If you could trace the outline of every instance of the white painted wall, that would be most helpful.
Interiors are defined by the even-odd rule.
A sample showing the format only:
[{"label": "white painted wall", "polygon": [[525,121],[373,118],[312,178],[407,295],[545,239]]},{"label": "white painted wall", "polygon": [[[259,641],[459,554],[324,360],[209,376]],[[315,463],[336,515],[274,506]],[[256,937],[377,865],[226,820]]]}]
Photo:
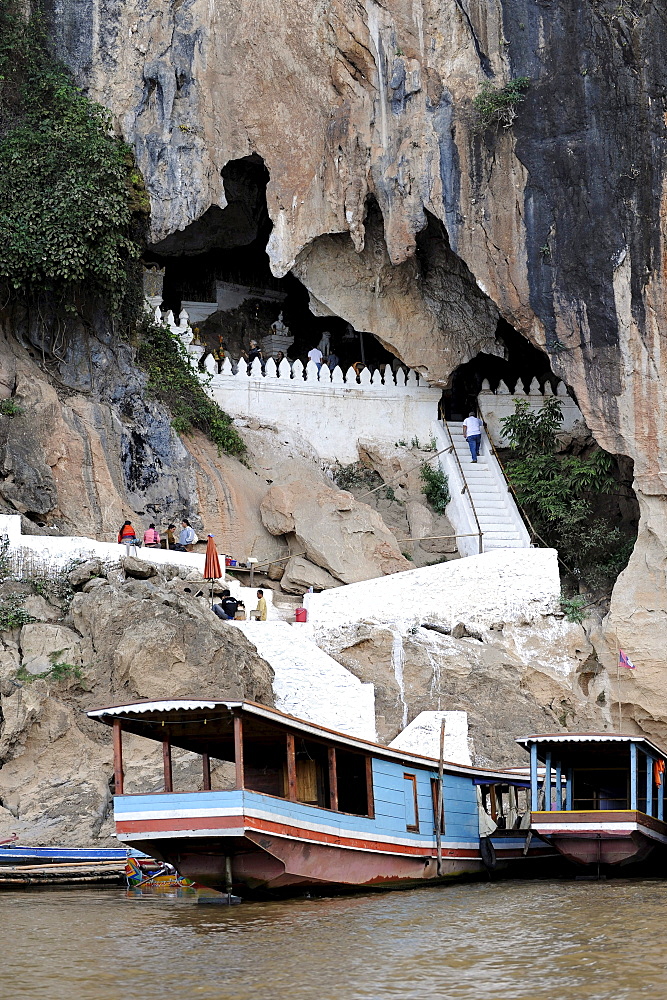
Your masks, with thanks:
[{"label": "white painted wall", "polygon": [[556,549],[500,549],[463,559],[421,568],[304,596],[304,605],[308,608],[309,622],[315,636],[332,628],[368,621],[373,624],[384,624],[403,632],[423,622],[431,622],[450,628],[461,622],[467,625],[485,627],[497,622],[532,622],[559,610],[560,584]]},{"label": "white painted wall", "polygon": [[422,711],[389,745],[390,747],[436,758],[440,756],[440,743],[441,721],[445,721],[444,752],[444,760],[453,763],[472,765],[470,742],[468,734],[468,719],[466,711]]},{"label": "white painted wall", "polygon": [[304,370],[300,362],[294,362],[291,372],[288,361],[281,362],[279,374],[272,359],[266,363],[266,374],[262,375],[260,362],[255,361],[250,377],[245,365],[240,365],[235,375],[227,359],[222,373],[213,375],[210,384],[211,395],[225,411],[234,417],[256,418],[289,428],[308,440],[322,459],[347,464],[358,460],[358,442],[360,438],[393,444],[401,439],[409,443],[416,436],[423,444],[428,441],[433,421],[436,417],[441,390],[430,387],[411,372],[406,380],[401,370],[395,378],[387,369],[384,384],[379,372],[362,371],[359,384],[352,368],[344,376],[339,367],[332,374],[324,365],[318,374],[316,366],[310,361]]},{"label": "white painted wall", "polygon": [[[99,558],[106,565],[118,565],[120,558],[128,554],[128,546],[105,542],[83,536],[23,535],[21,531],[21,519],[19,515],[0,515],[0,537],[5,536],[9,539],[8,554],[12,562],[12,571],[21,576],[48,576],[63,569],[73,560]],[[198,571],[203,574],[205,559],[204,553],[186,553],[167,550],[138,547],[129,547],[129,554],[143,561],[157,565],[170,565]],[[219,560],[224,574],[224,556]]]},{"label": "white painted wall", "polygon": [[[526,401],[533,412],[537,412],[544,405],[545,398],[554,395],[548,382],[543,390],[534,378],[529,387],[529,392],[525,393],[520,382],[513,393],[501,380],[496,393],[492,392],[487,380],[483,381],[482,389],[478,396],[478,404],[480,412],[487,426],[488,434],[496,447],[509,447],[509,440],[503,435],[501,422],[503,418],[513,415],[515,411],[514,401],[518,399]],[[557,396],[561,404],[563,416],[562,431],[570,432],[579,428],[583,431],[586,427],[583,415],[575,402],[567,393],[565,385],[561,381],[557,386]]]},{"label": "white painted wall", "polygon": [[239,628],[274,670],[273,688],[276,700],[276,707],[289,714],[361,738],[376,741],[374,685],[364,683],[317,646],[305,629],[280,621],[236,623],[235,627]]}]

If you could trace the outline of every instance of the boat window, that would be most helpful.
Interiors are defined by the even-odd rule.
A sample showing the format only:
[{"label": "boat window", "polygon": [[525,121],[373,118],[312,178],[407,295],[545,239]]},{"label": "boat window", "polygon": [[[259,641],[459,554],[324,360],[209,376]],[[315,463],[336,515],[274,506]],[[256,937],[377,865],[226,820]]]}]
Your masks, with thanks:
[{"label": "boat window", "polygon": [[419,819],[416,775],[404,773],[404,792],[406,823],[406,830],[415,832],[419,832]]},{"label": "boat window", "polygon": [[324,807],[330,807],[329,778],[329,764],[328,749],[324,744],[296,737],[295,742],[296,793],[297,801]]},{"label": "boat window", "polygon": [[[628,808],[629,794],[628,788],[629,774],[627,768],[575,768],[573,774],[573,810],[611,810]],[[639,786],[645,788],[645,781]]]},{"label": "boat window", "polygon": [[367,772],[366,755],[347,751],[336,747],[336,769],[338,796],[338,807],[340,811],[366,816],[370,815],[367,779]]},{"label": "boat window", "polygon": [[287,735],[284,729],[267,723],[263,720],[245,716],[243,722],[243,739],[244,785],[246,789],[280,797],[287,797]]}]

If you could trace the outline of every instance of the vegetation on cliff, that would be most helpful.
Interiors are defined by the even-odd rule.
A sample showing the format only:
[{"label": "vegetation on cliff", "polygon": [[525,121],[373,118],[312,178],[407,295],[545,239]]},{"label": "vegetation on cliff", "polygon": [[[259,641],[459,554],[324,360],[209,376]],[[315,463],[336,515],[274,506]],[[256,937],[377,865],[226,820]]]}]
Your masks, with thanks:
[{"label": "vegetation on cliff", "polygon": [[555,396],[548,399],[536,414],[525,400],[515,399],[515,413],[503,419],[503,432],[509,439],[514,456],[507,464],[507,472],[521,505],[531,520],[540,540],[557,549],[563,563],[578,581],[593,589],[608,589],[626,565],[635,540],[621,524],[613,524],[605,512],[605,499],[618,492],[618,485],[613,476],[613,457],[598,447],[587,457],[558,453],[558,434],[563,418],[560,400]]},{"label": "vegetation on cliff", "polygon": [[94,296],[103,301],[112,314],[125,316],[129,323],[136,313],[138,301],[138,259],[141,253],[135,218],[147,209],[142,183],[129,148],[112,134],[109,111],[88,99],[74,83],[68,70],[54,59],[48,50],[44,24],[38,12],[25,19],[17,0],[5,0],[0,6],[0,265],[0,283],[32,303],[46,294],[55,306],[70,312],[82,296]]},{"label": "vegetation on cliff", "polygon": [[180,340],[172,334],[168,327],[154,322],[146,313],[139,325],[141,339],[136,358],[149,375],[147,389],[152,395],[167,406],[173,417],[172,425],[178,433],[189,434],[194,427],[206,434],[217,446],[218,451],[241,457],[246,451],[246,446],[232,422],[232,418],[219,407],[207,394],[201,383],[202,374],[192,368],[187,354]]}]

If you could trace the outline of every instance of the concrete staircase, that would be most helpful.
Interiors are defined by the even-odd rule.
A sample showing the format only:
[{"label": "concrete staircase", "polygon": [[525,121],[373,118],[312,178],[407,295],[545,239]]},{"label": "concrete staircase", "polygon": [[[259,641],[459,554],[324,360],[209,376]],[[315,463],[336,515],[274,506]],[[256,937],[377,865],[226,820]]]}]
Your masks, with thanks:
[{"label": "concrete staircase", "polygon": [[[486,436],[482,435],[482,450],[475,465],[472,461],[469,447],[464,437],[462,425],[458,423],[447,423],[474,509],[483,533],[483,551],[490,551],[494,549],[523,548],[530,546],[530,539],[498,462],[492,453]],[[457,499],[453,490],[453,499]]]}]

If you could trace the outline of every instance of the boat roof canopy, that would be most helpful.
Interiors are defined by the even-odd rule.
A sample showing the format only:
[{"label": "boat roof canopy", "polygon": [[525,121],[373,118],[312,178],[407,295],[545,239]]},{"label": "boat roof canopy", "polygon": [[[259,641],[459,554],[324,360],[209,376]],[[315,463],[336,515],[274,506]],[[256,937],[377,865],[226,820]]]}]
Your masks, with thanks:
[{"label": "boat roof canopy", "polygon": [[[123,731],[161,742],[168,740],[173,746],[225,760],[234,760],[233,737],[233,720],[235,715],[251,717],[251,736],[262,742],[263,731],[275,733],[275,725],[353,751],[361,752],[431,770],[437,767],[437,760],[427,756],[394,749],[320,726],[253,702],[198,699],[179,699],[175,700],[145,701],[106,707],[88,711],[88,717],[111,726],[115,720],[121,720]],[[445,761],[445,770],[449,773],[459,773],[475,778],[485,778],[490,782],[514,783],[513,776],[501,770],[488,770]]]},{"label": "boat roof canopy", "polygon": [[667,754],[663,749],[646,737],[634,734],[606,733],[554,733],[550,734],[537,734],[519,738],[515,741],[529,751],[531,746],[536,744],[538,760],[545,761],[547,753],[551,752],[562,761],[575,762],[585,756],[593,755],[610,759],[627,758],[629,754],[629,745],[633,743],[639,746],[642,751],[652,757],[665,758]]}]

